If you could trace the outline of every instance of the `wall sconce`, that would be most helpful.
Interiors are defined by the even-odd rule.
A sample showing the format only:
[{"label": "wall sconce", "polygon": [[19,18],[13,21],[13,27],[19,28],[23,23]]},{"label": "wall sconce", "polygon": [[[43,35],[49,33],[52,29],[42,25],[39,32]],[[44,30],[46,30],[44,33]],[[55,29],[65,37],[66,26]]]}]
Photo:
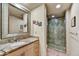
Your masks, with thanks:
[{"label": "wall sconce", "polygon": [[36,24],[36,21],[33,20],[33,24]]},{"label": "wall sconce", "polygon": [[42,26],[42,22],[39,22],[34,20],[33,23],[34,24],[40,26]]},{"label": "wall sconce", "polygon": [[71,25],[72,27],[76,27],[76,16],[74,16],[71,20]]},{"label": "wall sconce", "polygon": [[26,27],[26,24],[23,26]]}]

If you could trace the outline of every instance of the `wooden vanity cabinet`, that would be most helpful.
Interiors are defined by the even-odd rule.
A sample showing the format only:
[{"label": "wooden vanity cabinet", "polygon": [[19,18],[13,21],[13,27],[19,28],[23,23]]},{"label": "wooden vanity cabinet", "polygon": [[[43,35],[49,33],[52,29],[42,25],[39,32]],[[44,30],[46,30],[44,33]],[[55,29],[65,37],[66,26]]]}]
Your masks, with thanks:
[{"label": "wooden vanity cabinet", "polygon": [[26,46],[25,49],[25,56],[33,56],[34,54],[33,48],[35,47],[33,47],[34,45],[33,46],[34,43],[31,44]]},{"label": "wooden vanity cabinet", "polygon": [[28,56],[39,56],[39,41],[35,41],[34,43],[30,44],[25,47],[26,51],[25,49],[25,55]]},{"label": "wooden vanity cabinet", "polygon": [[39,43],[38,45],[39,41],[35,41],[37,42],[34,42],[34,49],[33,47],[34,54],[35,56],[39,56]]},{"label": "wooden vanity cabinet", "polygon": [[12,53],[9,53],[5,56],[22,56],[24,54],[24,50],[26,49],[22,49],[25,47],[21,48],[11,52]]},{"label": "wooden vanity cabinet", "polygon": [[29,45],[24,49],[26,49],[25,54],[25,55],[30,56],[39,56],[39,41],[35,41],[35,42]]},{"label": "wooden vanity cabinet", "polygon": [[35,41],[35,42],[29,44],[25,46],[14,51],[6,55],[7,56],[39,56],[39,41]]}]

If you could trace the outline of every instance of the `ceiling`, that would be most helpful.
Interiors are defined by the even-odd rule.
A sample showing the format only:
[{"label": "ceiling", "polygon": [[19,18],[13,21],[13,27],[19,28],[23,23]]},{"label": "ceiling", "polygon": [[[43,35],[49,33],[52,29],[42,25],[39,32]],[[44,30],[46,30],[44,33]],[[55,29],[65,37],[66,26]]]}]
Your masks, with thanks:
[{"label": "ceiling", "polygon": [[[69,3],[46,3],[45,4],[47,9],[47,15],[51,15],[49,16],[53,15],[59,17],[63,16],[64,15],[64,11],[68,9],[69,8],[71,4]],[[22,11],[16,8],[9,5],[9,14],[12,15],[13,15],[17,17],[22,18],[22,16],[25,12]],[[43,4],[45,3],[43,3],[18,3],[25,7],[29,10],[31,11]],[[61,6],[58,10],[56,7],[57,4],[58,4],[62,5]]]},{"label": "ceiling", "polygon": [[[48,15],[51,15],[60,16],[58,17],[63,16],[65,10],[67,10],[70,6],[72,4],[66,3],[48,3],[47,5],[46,3]],[[61,7],[57,9],[56,6],[58,4],[62,5],[61,6]]]},{"label": "ceiling", "polygon": [[[71,3],[45,3],[47,8],[47,13],[48,15],[52,15],[59,16],[57,17],[63,16],[65,10],[66,10],[70,7]],[[36,8],[42,4],[44,3],[21,3],[21,4],[30,10],[32,10]],[[56,7],[57,4],[61,4],[61,6],[58,10]]]},{"label": "ceiling", "polygon": [[40,6],[42,3],[19,3],[24,6],[30,10],[32,10]]}]

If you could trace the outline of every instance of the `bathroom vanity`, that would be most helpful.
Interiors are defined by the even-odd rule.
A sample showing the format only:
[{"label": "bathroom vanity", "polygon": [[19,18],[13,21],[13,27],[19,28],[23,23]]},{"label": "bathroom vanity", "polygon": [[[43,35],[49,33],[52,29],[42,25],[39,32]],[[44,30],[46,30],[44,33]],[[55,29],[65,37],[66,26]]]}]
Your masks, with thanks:
[{"label": "bathroom vanity", "polygon": [[5,48],[3,49],[4,53],[3,55],[6,56],[39,56],[40,55],[39,52],[39,42],[38,38],[34,37],[28,37],[30,38],[20,40],[20,41],[12,43],[7,43],[5,46],[4,44]]},{"label": "bathroom vanity", "polygon": [[[38,37],[31,36],[30,33],[30,27],[29,29],[30,25],[29,27],[30,22],[29,24],[29,19],[27,18],[29,14],[29,11],[25,10],[27,9],[25,8],[26,9],[17,7],[15,3],[6,4],[8,3],[4,4],[2,4],[2,11],[3,9],[2,14],[3,14],[2,21],[2,27],[1,25],[2,29],[2,33],[1,37],[2,39],[0,41],[0,56],[36,56],[40,55],[39,52],[39,41]],[[19,5],[18,3],[17,5]]]}]

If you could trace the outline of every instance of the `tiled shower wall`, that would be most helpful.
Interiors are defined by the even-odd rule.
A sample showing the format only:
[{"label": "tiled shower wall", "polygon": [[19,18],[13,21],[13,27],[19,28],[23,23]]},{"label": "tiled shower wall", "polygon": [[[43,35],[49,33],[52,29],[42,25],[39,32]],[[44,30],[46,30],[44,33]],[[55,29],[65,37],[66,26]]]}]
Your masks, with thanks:
[{"label": "tiled shower wall", "polygon": [[47,40],[48,44],[48,48],[53,48],[57,50],[64,51],[65,51],[66,40],[65,42],[66,38],[65,32],[66,34],[65,29],[65,23],[64,19],[60,18],[56,19],[57,18],[53,19],[50,19],[48,22],[48,42]]}]

